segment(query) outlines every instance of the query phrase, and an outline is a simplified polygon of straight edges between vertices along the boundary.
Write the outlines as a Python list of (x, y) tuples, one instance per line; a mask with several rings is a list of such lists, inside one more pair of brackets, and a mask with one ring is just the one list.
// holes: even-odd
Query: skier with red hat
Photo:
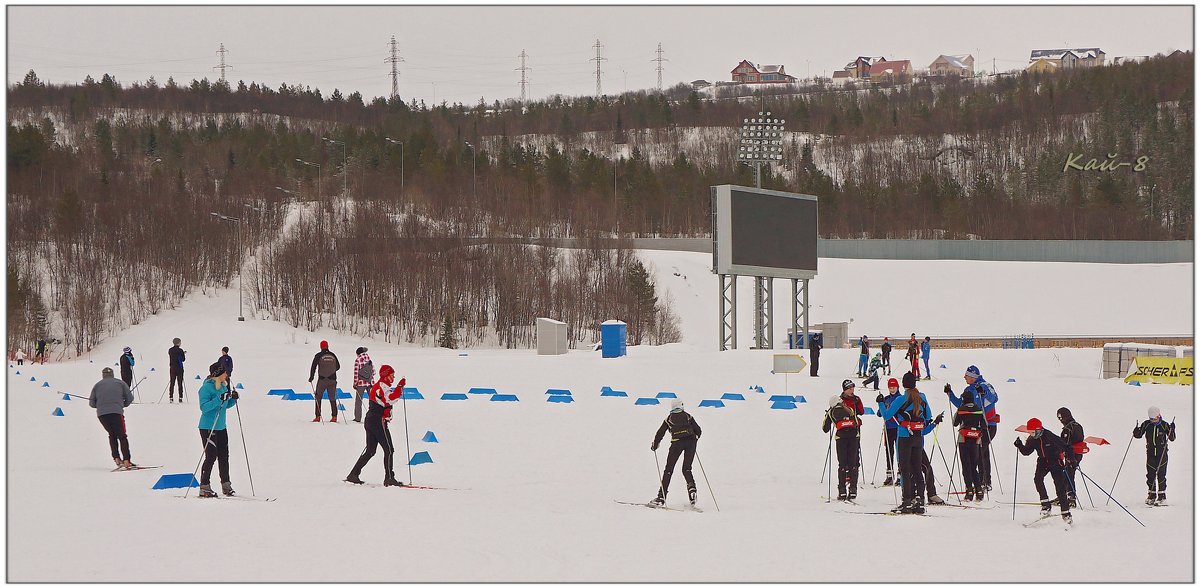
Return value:
[(364, 484), (360, 477), (361, 471), (374, 456), (378, 447), (383, 448), (385, 473), (384, 486), (401, 486), (405, 484), (395, 479), (394, 464), (394, 445), (387, 425), (393, 417), (391, 413), (394, 402), (401, 398), (406, 381), (403, 377), (389, 390), (394, 378), (394, 369), (389, 365), (382, 365), (379, 371), (379, 381), (373, 384), (369, 393), (369, 407), (364, 419), (364, 426), (366, 434), (366, 446), (349, 475), (344, 479), (347, 483)]
[(328, 342), (323, 340), (320, 343), (321, 350), (315, 354), (310, 369), (309, 383), (313, 383), (314, 373), (317, 377), (317, 383), (314, 389), (315, 411), (315, 417), (312, 422), (321, 422), (321, 401), (324, 393), (328, 393), (332, 416), (331, 422), (337, 422), (337, 398), (336, 373), (340, 368), (340, 362), (335, 354), (330, 351)]
[(1038, 457), (1034, 475), (1034, 485), (1038, 492), (1041, 505), (1041, 513), (1043, 517), (1050, 515), (1052, 503), (1048, 496), (1044, 480), (1048, 472), (1052, 477), (1062, 518), (1066, 523), (1072, 524), (1068, 494), (1069, 486), (1066, 467), (1066, 454), (1070, 450), (1058, 435), (1046, 433), (1039, 418), (1031, 418), (1027, 423), (1028, 438), (1023, 442), (1018, 437), (1013, 444), (1022, 454), (1027, 456), (1036, 452)]
[[(896, 449), (898, 420), (894, 418), (885, 419), (886, 451), (887, 465), (886, 478), (882, 486), (892, 486), (896, 480), (894, 462), (894, 457)], [(877, 414), (882, 415), (886, 408), (900, 396), (899, 389), (900, 383), (894, 378), (889, 378), (887, 385), (889, 392), (886, 396), (882, 394), (877, 395), (876, 399), (877, 405)]]

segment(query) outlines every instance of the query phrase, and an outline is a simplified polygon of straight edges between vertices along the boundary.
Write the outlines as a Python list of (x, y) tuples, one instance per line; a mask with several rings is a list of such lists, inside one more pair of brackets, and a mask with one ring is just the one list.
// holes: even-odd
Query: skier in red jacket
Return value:
[(369, 408), (364, 420), (364, 426), (366, 433), (366, 447), (345, 481), (356, 484), (364, 483), (359, 477), (362, 470), (375, 454), (377, 445), (383, 448), (385, 476), (384, 486), (404, 486), (395, 477), (393, 464), (394, 460), (394, 446), (387, 424), (392, 419), (391, 412), (393, 403), (401, 397), (406, 381), (403, 377), (389, 393), (388, 387), (393, 381), (395, 370), (389, 365), (383, 365), (379, 371), (379, 381), (372, 386), (369, 393)]

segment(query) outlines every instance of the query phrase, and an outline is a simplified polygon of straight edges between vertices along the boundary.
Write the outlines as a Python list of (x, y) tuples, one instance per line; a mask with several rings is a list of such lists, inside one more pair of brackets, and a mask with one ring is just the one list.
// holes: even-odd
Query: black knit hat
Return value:
[(356, 350), (356, 355), (359, 355), (367, 352), (367, 348), (365, 347), (358, 347)]
[(902, 378), (902, 387), (907, 390), (908, 389), (912, 389), (916, 387), (916, 378), (914, 374), (910, 371), (905, 373)]
[(1062, 407), (1057, 410), (1057, 415), (1059, 418), (1069, 422), (1070, 421), (1074, 420), (1070, 410), (1066, 407)]
[(214, 378), (222, 375), (226, 373), (225, 367), (219, 361), (210, 365), (209, 370), (209, 377)]

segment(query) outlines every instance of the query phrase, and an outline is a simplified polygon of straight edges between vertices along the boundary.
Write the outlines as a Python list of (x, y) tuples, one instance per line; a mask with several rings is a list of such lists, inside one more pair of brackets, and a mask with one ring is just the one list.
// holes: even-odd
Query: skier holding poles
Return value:
[[(976, 404), (974, 393), (969, 389), (963, 392), (958, 410), (951, 423), (958, 428), (958, 449), (960, 457), (965, 488), (964, 501), (983, 501), (984, 493), (980, 468), (980, 453), (982, 444), (981, 437), (985, 435), (986, 423), (982, 409)], [(946, 388), (951, 388), (947, 383)]]
[[(890, 486), (894, 484), (895, 480), (894, 457), (896, 449), (897, 431), (898, 424), (895, 418), (885, 419), (885, 428), (887, 465), (886, 478), (882, 486)], [(886, 396), (881, 394), (876, 396), (877, 408), (877, 413), (882, 415), (887, 406), (900, 397), (899, 388), (899, 382), (894, 378), (890, 378), (887, 383), (889, 392)]]
[(926, 425), (932, 420), (926, 397), (916, 389), (916, 376), (911, 372), (907, 372), (902, 379), (905, 393), (890, 404), (880, 416), (885, 419), (897, 418), (898, 424), (898, 462), (903, 483), (903, 502), (896, 512), (907, 514), (923, 514), (925, 509), (918, 496), (923, 480), (923, 436)]
[(371, 388), (369, 394), (369, 407), (364, 419), (364, 427), (366, 434), (366, 447), (344, 481), (355, 484), (364, 484), (359, 476), (362, 470), (375, 454), (377, 445), (384, 450), (384, 486), (405, 486), (396, 479), (394, 471), (394, 444), (387, 425), (391, 421), (393, 403), (401, 398), (406, 380), (402, 377), (389, 394), (386, 386), (392, 384), (395, 372), (391, 365), (382, 365), (379, 371), (379, 379)]
[(1089, 451), (1085, 437), (1084, 428), (1074, 419), (1070, 410), (1066, 407), (1060, 407), (1057, 412), (1057, 418), (1064, 425), (1060, 436), (1067, 447), (1066, 461), (1067, 469), (1067, 477), (1069, 482), (1068, 495), (1072, 508), (1078, 507), (1078, 502), (1076, 480), (1076, 474), (1083, 455)]
[(682, 400), (673, 398), (669, 415), (664, 420), (657, 431), (651, 446), (652, 451), (656, 452), (659, 445), (668, 430), (671, 434), (671, 442), (657, 497), (648, 504), (653, 507), (659, 507), (664, 505), (675, 465), (682, 452), (683, 455), (682, 473), (686, 481), (689, 500), (693, 507), (696, 503), (697, 490), (691, 471), (691, 465), (697, 451), (697, 443), (702, 433), (701, 428), (692, 416), (684, 411)]
[(1051, 474), (1054, 484), (1062, 518), (1067, 524), (1071, 524), (1070, 502), (1067, 497), (1068, 483), (1065, 459), (1069, 449), (1058, 436), (1046, 433), (1039, 419), (1031, 418), (1026, 425), (1029, 434), (1024, 443), (1019, 437), (1013, 443), (1022, 455), (1028, 456), (1036, 452), (1038, 457), (1034, 475), (1034, 485), (1038, 492), (1041, 505), (1041, 516), (1046, 517), (1050, 516), (1052, 504), (1048, 496), (1044, 480), (1046, 474)]
[(119, 359), (121, 379), (127, 386), (133, 386), (133, 368), (135, 361), (131, 348), (127, 346), (123, 348), (123, 353)]
[(862, 412), (861, 401), (853, 395), (854, 381), (844, 379), (842, 395), (832, 396), (822, 424), (822, 431), (828, 433), (834, 428), (838, 462), (838, 501), (854, 501), (857, 496), (857, 486), (859, 471), (860, 431), (862, 422), (859, 416)]
[(1146, 437), (1147, 463), (1147, 484), (1149, 492), (1146, 504), (1153, 506), (1161, 504), (1166, 500), (1166, 480), (1168, 441), (1176, 441), (1175, 422), (1167, 423), (1162, 419), (1161, 412), (1157, 406), (1151, 406), (1148, 410), (1148, 419), (1134, 429), (1133, 434), (1135, 438)]
[(199, 494), (199, 498), (212, 498), (218, 496), (210, 487), (211, 472), (214, 462), (217, 462), (222, 485), (222, 492), (226, 497), (236, 494), (231, 486), (229, 468), (229, 442), (226, 427), (226, 410), (236, 405), (238, 397), (238, 391), (229, 389), (227, 372), (221, 362), (214, 362), (209, 369), (209, 377), (205, 379), (197, 393), (201, 415), (198, 428), (200, 436), (204, 443), (204, 460), (202, 464)]
[[(998, 395), (992, 385), (983, 378), (978, 367), (970, 365), (964, 374), (964, 380), (967, 385), (963, 392), (970, 390), (977, 403), (983, 411), (987, 425), (985, 434), (981, 435), (980, 471), (983, 488), (988, 493), (992, 489), (990, 445), (996, 434), (1000, 418), (996, 410)], [(954, 395), (951, 387), (947, 384), (944, 390), (954, 408), (961, 408), (962, 400)]]
[(112, 367), (105, 367), (102, 371), (102, 379), (94, 385), (88, 399), (90, 407), (96, 409), (97, 417), (107, 433), (112, 457), (118, 469), (132, 470), (137, 466), (132, 463), (123, 410), (133, 402), (133, 395), (125, 382), (114, 379)]

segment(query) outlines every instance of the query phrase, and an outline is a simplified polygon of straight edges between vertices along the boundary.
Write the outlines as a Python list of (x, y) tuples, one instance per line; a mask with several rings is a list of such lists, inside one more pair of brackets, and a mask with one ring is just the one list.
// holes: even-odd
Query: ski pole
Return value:
[(408, 455), (408, 465), (409, 485), (412, 486), (411, 467), (411, 453), (409, 437), (409, 430), (407, 418), (406, 401), (404, 392), (402, 386), (401, 393), (402, 407), (405, 427), (406, 447), (406, 451)]
[(170, 387), (172, 382), (169, 379), (167, 386), (165, 386), (160, 398), (157, 402), (159, 404), (161, 403), (161, 399), (166, 396), (167, 391), (169, 387)]
[[(1144, 523), (1143, 523), (1118, 501), (1109, 494), (1108, 493), (1109, 498), (1119, 506), (1136, 521), (1142, 526), (1145, 527)], [(1079, 471), (1085, 480), (1089, 481), (1095, 484), (1094, 480), (1092, 480), (1080, 467)], [(1103, 492), (1103, 489), (1099, 487), (1097, 488)]]
[(1014, 486), (1013, 509), (1013, 521), (1015, 521), (1015, 517), (1017, 500), (1017, 472), (1019, 465), (1020, 449), (1016, 447), (1017, 455), (1014, 461)]
[(943, 463), (950, 477), (949, 482), (949, 488), (952, 493), (957, 491), (956, 490), (953, 477), (950, 473), (950, 467), (945, 458), (943, 449), (937, 443), (937, 430), (938, 426), (935, 425), (934, 433), (935, 439), (935, 445), (943, 461)]
[[(205, 441), (204, 448), (195, 468), (193, 472), (193, 478), (194, 480), (206, 456), (208, 447), (211, 443), (211, 439), (216, 429), (210, 429), (209, 434)], [(185, 492), (184, 498), (186, 498), (190, 492), (191, 485), (190, 482)]]
[(239, 430), (242, 439), (248, 475), (252, 490), (252, 496), (255, 496), (255, 492), (254, 488), (252, 475), (248, 457), (248, 452), (245, 440), (244, 429), (240, 415), (240, 407), (235, 403), (234, 407), (238, 418)]
[[(1124, 454), (1119, 467), (1112, 486), (1109, 493), (1110, 499), (1111, 501), (1111, 492), (1115, 490), (1115, 486), (1120, 473), (1123, 468), (1123, 465), (1130, 449), (1133, 441), (1135, 437), (1131, 435), (1127, 448)], [(1109, 502), (1107, 500), (1105, 504), (1107, 506)]]
[(666, 491), (662, 481), (662, 475), (665, 475), (665, 472), (663, 472), (659, 463), (656, 450), (652, 450), (655, 459), (656, 465), (656, 475), (660, 484), (660, 492), (665, 504)]
[(826, 471), (829, 466), (829, 459), (832, 446), (832, 440), (833, 428), (831, 423), (831, 427), (829, 433), (829, 445), (827, 449), (827, 457), (823, 465), (823, 469), (821, 477), (819, 483), (824, 481)]
[(873, 472), (871, 484), (874, 487), (877, 474), (880, 455), (882, 451), (883, 443), (884, 439), (886, 436), (886, 425), (885, 423), (883, 433), (880, 438), (879, 447), (877, 451), (877, 456)]
[(711, 485), (706, 475), (705, 470), (697, 450), (696, 456), (698, 464), (699, 464), (707, 486), (714, 501), (714, 506), (719, 513), (719, 506), (715, 498), (715, 495), (712, 490)]
[[(951, 466), (949, 474), (951, 482), (952, 483), (954, 479), (954, 472), (956, 471), (958, 463), (959, 439), (958, 429), (954, 428), (952, 424), (952, 429), (955, 441), (954, 444), (954, 450), (951, 461)], [(960, 505), (962, 501), (962, 494), (955, 494), (958, 498)], [(963, 480), (964, 493), (966, 490), (965, 478)]]
[[(319, 411), (321, 398), (317, 396), (317, 394), (315, 391), (315, 387), (310, 380), (310, 388), (314, 397), (314, 400), (316, 404), (316, 410)], [(319, 421), (323, 426), (324, 422), (323, 421)]]
[(90, 398), (72, 394), (66, 393), (61, 393), (63, 394), (70, 397), (77, 398), (90, 401)]
[[(996, 453), (994, 448), (990, 440), (991, 439), (990, 430), (989, 431), (989, 447), (992, 454), (992, 461), (997, 463), (997, 470), (998, 468), (998, 461), (996, 458)], [(1002, 483), (999, 476), (996, 477), (998, 487), (1002, 496), (1004, 494), (1003, 490)], [(990, 474), (990, 467), (989, 469), (989, 476)]]
[[(141, 403), (140, 391), (138, 391), (138, 387), (143, 380), (145, 380), (145, 376), (136, 382), (131, 389), (131, 391), (136, 393), (138, 398), (138, 402)], [(131, 375), (136, 376), (136, 375), (131, 366)]]

